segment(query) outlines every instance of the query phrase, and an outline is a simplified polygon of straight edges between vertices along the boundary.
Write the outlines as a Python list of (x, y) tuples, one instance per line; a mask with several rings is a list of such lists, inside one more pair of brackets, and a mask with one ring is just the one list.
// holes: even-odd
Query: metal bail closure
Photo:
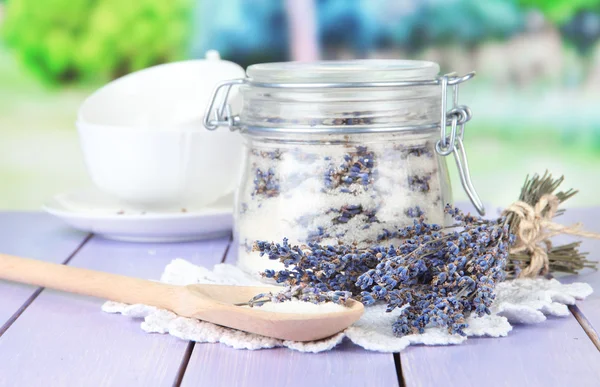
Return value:
[[(228, 101), (231, 90), (233, 86), (245, 83), (246, 79), (236, 79), (220, 82), (215, 88), (210, 99), (210, 103), (207, 107), (205, 113), (203, 123), (206, 129), (211, 130), (215, 130), (221, 126), (228, 126), (233, 131), (238, 129), (237, 125), (239, 121), (239, 117), (232, 114), (231, 107)], [(219, 105), (215, 108), (218, 99), (222, 99)]]
[[(465, 124), (471, 119), (472, 115), (470, 109), (466, 106), (462, 105), (458, 105), (458, 98), (459, 84), (471, 79), (476, 73), (472, 72), (460, 77), (455, 76), (452, 74), (447, 74), (440, 78), (441, 94), (440, 139), (436, 145), (436, 149), (437, 153), (443, 156), (447, 156), (453, 153), (459, 173), (462, 185), (469, 198), (480, 215), (485, 215), (485, 209), (472, 183), (470, 175), (467, 157), (463, 142)], [(453, 87), (453, 102), (452, 109), (447, 110), (447, 96), (448, 86)], [(447, 127), (451, 128), (449, 136), (447, 133)]]

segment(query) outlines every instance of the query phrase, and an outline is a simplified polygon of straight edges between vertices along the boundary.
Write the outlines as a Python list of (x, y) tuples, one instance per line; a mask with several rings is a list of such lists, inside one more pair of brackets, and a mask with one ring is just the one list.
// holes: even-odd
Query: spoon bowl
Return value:
[(364, 311), (363, 303), (350, 299), (345, 303), (345, 310), (339, 312), (319, 313), (298, 313), (278, 312), (262, 310), (258, 307), (244, 307), (235, 304), (246, 303), (257, 294), (271, 292), (275, 293), (282, 289), (278, 287), (259, 287), (212, 285), (189, 285), (184, 288), (189, 298), (184, 301), (180, 313), (174, 308), (175, 313), (229, 327), (265, 336), (294, 341), (312, 341), (322, 339), (333, 335), (343, 330), (359, 319)]

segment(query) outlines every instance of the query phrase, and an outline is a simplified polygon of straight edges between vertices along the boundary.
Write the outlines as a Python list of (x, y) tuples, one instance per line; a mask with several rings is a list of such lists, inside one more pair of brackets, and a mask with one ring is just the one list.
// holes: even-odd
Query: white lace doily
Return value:
[[(445, 328), (428, 328), (423, 334), (409, 335), (399, 338), (393, 335), (391, 326), (399, 310), (389, 313), (385, 312), (385, 305), (377, 305), (366, 307), (362, 318), (343, 332), (327, 339), (313, 342), (297, 342), (280, 340), (248, 333), (189, 318), (180, 317), (171, 312), (140, 304), (130, 305), (108, 301), (102, 306), (102, 310), (109, 313), (118, 313), (135, 318), (144, 318), (140, 328), (149, 333), (167, 333), (182, 339), (203, 343), (222, 343), (237, 349), (258, 349), (284, 347), (304, 352), (319, 352), (332, 349), (346, 337), (354, 343), (368, 350), (384, 352), (398, 352), (412, 344), (438, 345), (459, 344), (465, 341), (467, 337), (449, 334)], [(469, 327), (464, 330), (468, 336), (478, 336), (499, 337), (506, 336), (512, 329), (511, 323), (538, 323), (546, 320), (546, 315), (559, 316), (569, 316), (567, 305), (573, 305), (576, 300), (583, 299), (592, 293), (592, 288), (588, 284), (580, 283), (564, 285), (556, 280), (538, 279), (520, 279), (503, 282), (496, 286), (496, 299), (491, 309), (493, 314), (481, 318), (471, 317), (467, 320)], [(161, 281), (171, 284), (182, 285), (202, 283), (238, 285), (265, 285), (233, 265), (223, 264), (216, 265), (212, 270), (192, 264), (182, 259), (175, 259), (165, 269)]]

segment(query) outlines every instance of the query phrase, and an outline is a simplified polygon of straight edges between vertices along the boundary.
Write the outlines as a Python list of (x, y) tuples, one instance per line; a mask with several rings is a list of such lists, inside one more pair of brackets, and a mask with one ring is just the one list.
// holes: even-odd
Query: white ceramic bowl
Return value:
[(208, 204), (233, 191), (235, 187), (242, 160), (242, 137), (225, 129), (209, 131), (202, 126), (203, 114), (213, 88), (220, 80), (244, 77), (243, 68), (231, 62), (221, 61), (218, 57), (205, 60), (186, 61), (156, 66), (125, 76), (106, 85), (87, 98), (80, 108), (77, 123), (83, 154), (88, 171), (93, 181), (100, 189), (132, 206), (147, 209), (159, 209), (192, 205), (196, 206)]
[(132, 206), (147, 209), (176, 208), (192, 205), (198, 206), (209, 204), (225, 194), (234, 191), (241, 162), (241, 140), (239, 136), (225, 131), (210, 132), (202, 128), (184, 129), (147, 130), (135, 128), (94, 125), (79, 121), (77, 125), (85, 162), (90, 176), (97, 187)]

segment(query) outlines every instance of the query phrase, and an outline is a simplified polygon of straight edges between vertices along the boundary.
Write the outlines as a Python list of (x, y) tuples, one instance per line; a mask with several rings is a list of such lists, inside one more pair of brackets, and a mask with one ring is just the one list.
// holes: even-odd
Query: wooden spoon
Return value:
[(250, 308), (233, 305), (247, 302), (257, 294), (273, 291), (277, 292), (281, 288), (272, 286), (258, 287), (196, 284), (198, 285), (177, 286), (119, 275), (95, 271), (0, 254), (0, 279), (24, 283), (131, 304), (145, 304), (169, 310), (180, 316), (193, 318), (244, 331), (275, 338), (296, 341), (311, 341), (325, 338), (343, 330), (360, 318), (364, 309), (362, 303), (349, 299), (344, 311), (329, 313), (280, 313), (261, 310), (259, 307)]

